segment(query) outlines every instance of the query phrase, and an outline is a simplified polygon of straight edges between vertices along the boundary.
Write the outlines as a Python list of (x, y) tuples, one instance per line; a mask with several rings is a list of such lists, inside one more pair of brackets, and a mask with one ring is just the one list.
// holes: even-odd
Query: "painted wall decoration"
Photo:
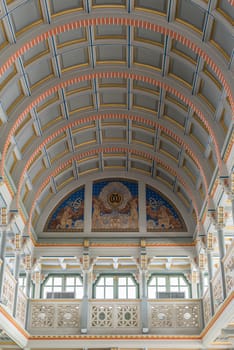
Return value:
[(147, 226), (147, 232), (164, 231), (187, 231), (184, 221), (178, 211), (170, 201), (160, 194), (161, 193), (150, 187), (146, 185), (146, 204)]
[(50, 215), (45, 228), (45, 231), (76, 231), (81, 232), (84, 228), (84, 187), (79, 188), (79, 189), (72, 193), (60, 202), (60, 203), (56, 208)]
[(131, 181), (118, 180), (108, 180), (94, 183), (93, 186), (92, 220), (92, 231), (138, 231), (138, 219), (139, 215), (138, 210), (138, 183)]

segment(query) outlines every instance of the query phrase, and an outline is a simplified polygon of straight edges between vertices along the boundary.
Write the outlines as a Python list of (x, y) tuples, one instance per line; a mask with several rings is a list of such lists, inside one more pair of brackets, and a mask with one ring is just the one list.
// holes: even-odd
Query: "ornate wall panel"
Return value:
[(161, 193), (148, 186), (146, 188), (146, 204), (147, 226), (147, 231), (151, 232), (158, 231), (187, 231), (185, 224), (180, 214), (176, 208), (172, 204), (168, 199), (161, 195)]
[(107, 180), (93, 183), (93, 197), (92, 220), (92, 231), (138, 231), (138, 220), (139, 216), (138, 209), (138, 183), (131, 181), (118, 180)]
[(85, 193), (84, 186), (72, 193), (68, 195), (65, 199), (63, 199), (50, 215), (45, 226), (45, 231), (74, 231), (79, 232), (83, 231), (84, 227), (84, 191)]

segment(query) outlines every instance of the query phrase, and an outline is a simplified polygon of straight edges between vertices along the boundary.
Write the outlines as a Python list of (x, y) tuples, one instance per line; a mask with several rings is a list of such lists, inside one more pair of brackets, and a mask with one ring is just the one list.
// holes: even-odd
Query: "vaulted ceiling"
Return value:
[(14, 206), (24, 216), (28, 231), (36, 231), (40, 216), (49, 214), (48, 209), (53, 207), (65, 194), (92, 179), (123, 176), (152, 184), (173, 201), (185, 216), (190, 215), (192, 219), (189, 230), (192, 234), (201, 217), (216, 176), (224, 171), (233, 125), (233, 26), (234, 8), (232, 0), (200, 0), (196, 1), (180, 0), (68, 0), (64, 1), (44, 0), (0, 0), (0, 125), (1, 177), (8, 182), (14, 197)]

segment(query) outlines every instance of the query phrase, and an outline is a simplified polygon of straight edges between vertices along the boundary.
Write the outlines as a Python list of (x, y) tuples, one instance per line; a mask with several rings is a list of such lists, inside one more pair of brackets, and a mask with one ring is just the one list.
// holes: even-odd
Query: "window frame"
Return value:
[[(153, 286), (150, 286), (150, 282), (151, 282), (153, 278), (156, 278), (156, 282), (157, 280), (157, 278), (164, 277), (166, 282), (165, 285), (165, 292), (168, 293), (172, 293), (183, 292), (185, 291), (181, 290), (180, 289), (187, 286), (188, 292), (188, 297), (185, 296), (183, 299), (188, 299), (192, 298), (192, 291), (191, 284), (188, 280), (183, 273), (167, 273), (169, 274), (163, 273), (152, 273), (150, 277), (147, 284), (147, 295), (149, 299), (159, 299), (157, 296), (157, 294), (161, 291), (158, 291), (158, 285), (157, 283)], [(149, 297), (149, 287), (155, 287), (155, 297), (153, 298)], [(170, 279), (174, 277), (174, 278), (177, 277), (178, 279), (178, 284), (176, 285), (172, 285), (170, 282)], [(180, 282), (180, 278), (182, 278), (186, 284), (186, 286), (181, 285)], [(171, 287), (175, 287), (177, 286), (178, 288), (178, 290), (176, 291), (171, 290)]]
[[(125, 274), (117, 273), (116, 274), (112, 273), (108, 274), (109, 273), (101, 273), (93, 285), (92, 290), (92, 294), (94, 299), (109, 300), (117, 299), (121, 300), (125, 299), (130, 300), (134, 300), (139, 298), (139, 284), (133, 274), (129, 273)], [(113, 298), (106, 298), (105, 295), (105, 290), (104, 293), (104, 298), (101, 298), (97, 297), (96, 289), (98, 285), (99, 280), (104, 277), (105, 278), (113, 278)], [(133, 285), (132, 286), (134, 286), (136, 291), (136, 295), (135, 298), (128, 298), (128, 287), (132, 287), (130, 286), (132, 285), (128, 285), (128, 279), (125, 281), (127, 281), (125, 285), (119, 285), (119, 279), (121, 278), (129, 278), (133, 281)], [(119, 288), (120, 286), (122, 286), (120, 287), (126, 286), (126, 297), (124, 298), (119, 298)]]
[[(66, 273), (63, 274), (59, 273), (50, 273), (45, 279), (41, 285), (40, 296), (41, 299), (47, 299), (46, 295), (44, 296), (46, 285), (46, 284), (51, 277), (53, 282), (52, 284), (52, 288), (51, 293), (56, 292), (55, 290), (54, 292), (54, 287), (56, 287), (56, 285), (54, 285), (54, 278), (59, 277), (57, 278), (61, 278), (61, 293), (64, 292), (70, 292), (66, 290), (66, 287), (71, 287), (71, 285), (67, 285), (66, 282), (66, 280), (70, 277), (78, 278), (80, 280), (81, 284), (80, 286), (75, 283), (73, 286), (74, 287), (73, 291), (75, 292), (75, 299), (82, 299), (83, 297), (84, 288), (83, 283), (83, 279), (81, 275), (82, 274)], [(81, 287), (82, 289), (82, 297), (77, 297), (76, 294), (76, 289), (77, 287)]]

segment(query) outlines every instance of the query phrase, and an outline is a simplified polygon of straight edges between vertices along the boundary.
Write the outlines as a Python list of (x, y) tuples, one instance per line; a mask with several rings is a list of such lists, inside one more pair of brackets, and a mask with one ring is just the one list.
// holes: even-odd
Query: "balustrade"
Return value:
[(216, 312), (220, 305), (223, 301), (223, 290), (222, 285), (221, 272), (220, 268), (218, 268), (212, 281), (213, 290), (214, 302), (214, 311)]
[(233, 290), (234, 292), (234, 241), (233, 241), (231, 246), (230, 246), (228, 251), (224, 259), (223, 258), (224, 265), (225, 277), (226, 285), (227, 297)]
[(16, 281), (12, 274), (7, 266), (5, 266), (4, 276), (3, 280), (2, 297), (2, 301), (3, 303), (6, 307), (9, 313), (11, 314), (13, 313), (14, 303), (15, 289), (16, 285)]
[(204, 321), (205, 325), (208, 323), (212, 316), (211, 303), (210, 293), (209, 289), (207, 289), (203, 297), (203, 309)]
[(25, 326), (26, 319), (27, 303), (27, 298), (23, 291), (19, 288), (18, 293), (17, 299), (16, 312), (16, 319), (23, 325), (21, 326)]
[(89, 328), (91, 333), (97, 332), (111, 333), (115, 332), (120, 333), (139, 333), (141, 328), (141, 324), (140, 323), (141, 319), (140, 310), (140, 300), (133, 300), (135, 301), (127, 300), (120, 301), (102, 300), (104, 301), (96, 300), (92, 300), (89, 305)]
[[(138, 334), (142, 333), (140, 300), (97, 300), (91, 299), (88, 304), (88, 334)], [(199, 334), (202, 328), (201, 300), (152, 300), (148, 302), (150, 325), (150, 333), (165, 334)], [(61, 327), (63, 330), (63, 334), (81, 334), (80, 328), (82, 315), (80, 311), (81, 302), (77, 300), (67, 301), (55, 300), (30, 300), (30, 307), (28, 329), (31, 334), (57, 334), (61, 333)]]
[(28, 327), (29, 331), (33, 334), (60, 334), (62, 329), (63, 334), (76, 334), (80, 332), (80, 301), (74, 299), (69, 301), (64, 299), (62, 300), (31, 300), (30, 304), (29, 315), (29, 322)]
[(150, 319), (150, 333), (164, 334), (166, 329), (166, 331), (170, 330), (170, 334), (174, 334), (178, 332), (178, 330), (184, 334), (196, 334), (200, 332), (202, 325), (201, 304), (200, 300), (160, 300), (152, 301), (149, 302), (150, 313), (149, 311)]

